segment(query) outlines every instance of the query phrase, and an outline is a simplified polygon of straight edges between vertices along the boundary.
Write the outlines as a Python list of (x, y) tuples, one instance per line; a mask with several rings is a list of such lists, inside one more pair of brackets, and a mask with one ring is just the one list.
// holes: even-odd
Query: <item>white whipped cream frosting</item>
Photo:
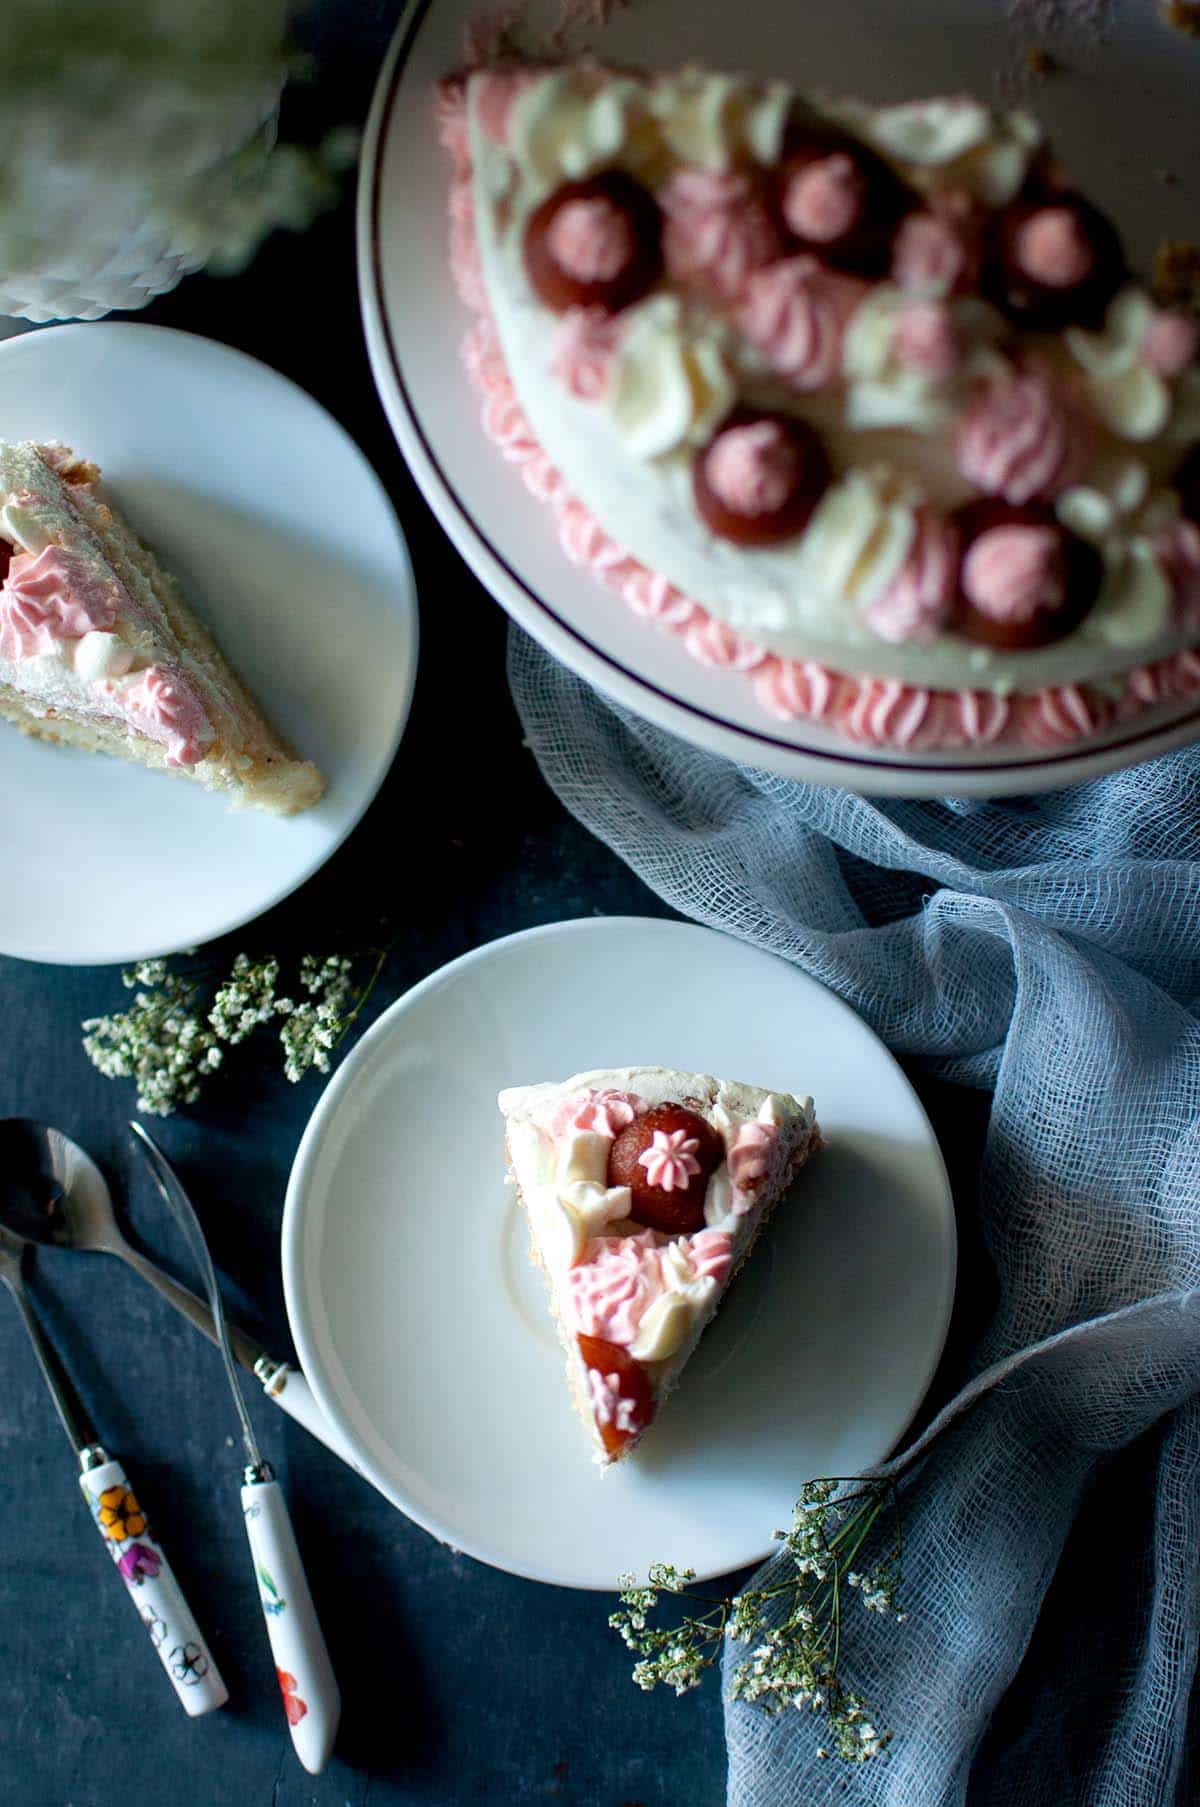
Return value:
[[(724, 1281), (700, 1271), (691, 1254), (691, 1241), (661, 1240), (655, 1252), (660, 1289), (643, 1310), (628, 1351), (647, 1367), (656, 1396), (669, 1392), (757, 1231), (762, 1214), (755, 1201), (759, 1195), (772, 1196), (790, 1169), (797, 1150), (808, 1145), (817, 1132), (812, 1100), (662, 1067), (632, 1067), (579, 1073), (561, 1082), (513, 1088), (500, 1093), (511, 1169), (528, 1214), (535, 1247), (547, 1271), (557, 1317), (571, 1349), (571, 1373), (582, 1400), (588, 1401), (587, 1378), (572, 1337), (567, 1275), (590, 1235), (635, 1234), (641, 1228), (628, 1218), (629, 1190), (605, 1187), (610, 1137), (562, 1127), (561, 1106), (587, 1091), (633, 1095), (650, 1107), (675, 1101), (701, 1113), (723, 1138), (727, 1154), (710, 1178), (706, 1196), (706, 1227), (727, 1232), (730, 1256)], [(757, 1122), (776, 1130), (753, 1194), (738, 1194), (730, 1180), (729, 1156), (746, 1126)], [(608, 1460), (597, 1433), (596, 1460)]]
[(1113, 645), (1135, 647), (1162, 634), (1168, 625), (1172, 601), (1171, 587), (1154, 552), (1153, 538), (1178, 515), (1178, 498), (1174, 491), (1152, 486), (1149, 470), (1141, 459), (1130, 457), (1110, 462), (1094, 473), (1092, 484), (1068, 488), (1056, 501), (1056, 512), (1065, 526), (1097, 547), (1104, 561), (1104, 576), (1093, 614)]
[(595, 90), (582, 79), (577, 68), (562, 68), (532, 82), (514, 102), (509, 123), (510, 150), (524, 185), (539, 199), (564, 180), (577, 180), (618, 160), (645, 136), (648, 108), (645, 84), (631, 80), (614, 79)]
[(823, 103), (830, 116), (890, 160), (900, 164), (915, 187), (926, 189), (936, 185), (962, 188), (987, 205), (1001, 206), (1015, 196), (1042, 141), (1042, 129), (1026, 110), (997, 111), (968, 95), (929, 98), (876, 108), (853, 98), (831, 97)]
[(1172, 444), (1183, 445), (1200, 438), (1200, 368), (1193, 364), (1172, 378), (1160, 373), (1144, 358), (1142, 349), (1157, 310), (1149, 294), (1133, 284), (1120, 291), (1109, 305), (1103, 331), (1096, 333), (1070, 327), (1064, 335), (1073, 357), (1086, 373), (1091, 401), (1103, 423), (1120, 439), (1143, 442), (1165, 435)]
[(712, 1276), (698, 1275), (680, 1244), (670, 1243), (661, 1250), (661, 1273), (665, 1289), (645, 1311), (629, 1351), (636, 1359), (643, 1362), (663, 1361), (675, 1354), (693, 1339), (700, 1323), (710, 1315), (720, 1289)]
[(897, 332), (905, 316), (914, 310), (913, 295), (891, 284), (878, 284), (853, 313), (844, 335), (842, 364), (847, 385), (846, 423), (859, 430), (900, 427), (927, 434), (947, 428), (973, 384), (988, 375), (1001, 372), (1007, 367), (994, 349), (1006, 331), (1004, 320), (986, 302), (968, 297), (945, 304), (947, 316), (966, 349), (960, 364), (948, 375), (937, 375), (905, 363), (896, 350)]
[(657, 294), (635, 309), (617, 351), (605, 405), (628, 454), (637, 460), (652, 460), (685, 446), (703, 445), (732, 405), (736, 392), (726, 348), (729, 334), (715, 319), (699, 310), (690, 316), (676, 295)]
[(857, 609), (878, 597), (897, 576), (911, 548), (916, 529), (916, 496), (912, 489), (882, 469), (864, 468), (850, 471), (827, 489), (815, 511), (800, 546), (799, 567), (805, 595), (814, 599), (815, 611), (839, 606)]
[(0, 509), (0, 534), (20, 550), (35, 556), (53, 543), (36, 510), (14, 499), (9, 499)]
[(551, 1274), (564, 1272), (578, 1260), (588, 1239), (605, 1234), (609, 1224), (627, 1219), (631, 1201), (628, 1188), (608, 1188), (605, 1183), (610, 1139), (586, 1132), (575, 1132), (556, 1149), (534, 1122), (513, 1117), (507, 1130), (511, 1160), (543, 1258)]
[(86, 683), (95, 683), (109, 678), (123, 676), (130, 672), (135, 660), (134, 650), (115, 632), (93, 630), (75, 641), (72, 662), (75, 673)]
[(666, 147), (681, 160), (712, 170), (729, 169), (740, 152), (765, 165), (773, 164), (781, 153), (784, 130), (793, 99), (792, 90), (783, 82), (754, 83), (740, 76), (710, 72), (691, 66), (676, 75), (664, 77), (652, 88), (651, 109)]

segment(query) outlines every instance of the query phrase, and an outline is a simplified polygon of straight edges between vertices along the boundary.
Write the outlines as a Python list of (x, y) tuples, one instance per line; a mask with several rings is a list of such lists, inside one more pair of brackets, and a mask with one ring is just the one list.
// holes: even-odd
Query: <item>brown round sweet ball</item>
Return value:
[(700, 1115), (678, 1104), (661, 1104), (644, 1113), (615, 1137), (609, 1154), (608, 1185), (630, 1189), (632, 1218), (666, 1234), (692, 1233), (705, 1227), (704, 1204), (709, 1177), (724, 1155), (724, 1145), (718, 1133)]
[(573, 307), (597, 307), (612, 314), (640, 299), (659, 278), (662, 268), (662, 217), (654, 197), (630, 175), (614, 169), (588, 178), (559, 185), (529, 216), (522, 239), (526, 274), (542, 302), (559, 313)]
[(603, 1406), (592, 1405), (598, 1429), (608, 1455), (617, 1458), (648, 1426), (654, 1417), (655, 1403), (649, 1377), (644, 1367), (623, 1347), (603, 1339), (579, 1333), (576, 1340), (586, 1368), (601, 1376), (603, 1384), (596, 1392)]
[(1103, 575), (1103, 561), (1097, 549), (1067, 529), (1048, 503), (1009, 504), (997, 497), (964, 506), (954, 518), (963, 543), (955, 625), (973, 641), (1004, 649), (1031, 649), (1062, 639), (1079, 625), (1097, 599)]
[(1055, 330), (1071, 324), (1098, 326), (1111, 299), (1126, 278), (1127, 266), (1120, 239), (1108, 218), (1076, 191), (1048, 191), (1022, 195), (996, 216), (985, 286), (990, 298), (1019, 325), (1035, 330)]
[(830, 266), (866, 277), (881, 277), (890, 266), (892, 242), (900, 219), (915, 205), (914, 198), (887, 164), (866, 146), (844, 134), (795, 127), (789, 132), (775, 184), (776, 208), (785, 231), (794, 243)]
[(787, 540), (802, 532), (830, 480), (830, 464), (821, 439), (812, 427), (792, 415), (741, 408), (728, 416), (693, 462), (693, 493), (700, 515), (715, 534), (741, 545), (765, 545)]

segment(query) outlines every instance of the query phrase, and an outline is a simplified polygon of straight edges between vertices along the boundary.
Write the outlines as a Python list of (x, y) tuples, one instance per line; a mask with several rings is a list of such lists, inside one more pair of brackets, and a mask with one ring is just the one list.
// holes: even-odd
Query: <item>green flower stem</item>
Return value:
[[(898, 1499), (892, 1484), (871, 1482), (836, 1500), (837, 1480), (808, 1482), (796, 1507), (791, 1530), (777, 1533), (791, 1562), (791, 1571), (763, 1588), (748, 1590), (733, 1601), (687, 1596), (710, 1610), (670, 1626), (648, 1628), (646, 1616), (658, 1606), (661, 1592), (681, 1593), (691, 1574), (666, 1564), (653, 1565), (644, 1588), (631, 1576), (622, 1577), (621, 1608), (608, 1621), (638, 1658), (632, 1679), (645, 1690), (664, 1683), (680, 1694), (696, 1686), (729, 1635), (749, 1650), (731, 1675), (730, 1695), (772, 1714), (791, 1707), (822, 1715), (830, 1729), (832, 1750), (820, 1747), (818, 1756), (834, 1754), (851, 1764), (866, 1762), (886, 1749), (891, 1733), (872, 1724), (866, 1703), (844, 1685), (839, 1675), (843, 1622), (856, 1593), (862, 1610), (891, 1615), (899, 1575), (900, 1545)], [(890, 1500), (897, 1523), (893, 1550), (860, 1574), (852, 1567)], [(776, 1603), (782, 1604), (782, 1617), (774, 1624)]]
[(333, 1044), (334, 1047), (338, 1046), (352, 1027), (375, 987), (382, 974), (387, 959), (395, 944), (394, 941), (386, 944), (378, 953), (374, 968), (359, 994), (351, 1011), (347, 1014)]

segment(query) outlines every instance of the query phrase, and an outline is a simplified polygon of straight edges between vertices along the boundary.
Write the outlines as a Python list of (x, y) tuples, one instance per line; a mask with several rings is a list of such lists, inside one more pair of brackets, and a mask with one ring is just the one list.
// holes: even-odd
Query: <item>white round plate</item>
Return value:
[[(281, 1237), (285, 1294), (297, 1352), (318, 1399), (375, 1485), (408, 1515), (451, 1546), (522, 1576), (565, 1585), (611, 1589), (619, 1573), (667, 1560), (713, 1576), (763, 1557), (807, 1478), (851, 1474), (883, 1458), (902, 1433), (932, 1378), (950, 1318), (956, 1238), (949, 1188), (937, 1144), (916, 1096), (891, 1055), (850, 1009), (795, 967), (704, 927), (638, 918), (597, 918), (553, 924), (494, 942), (444, 967), (391, 1006), (342, 1065), (318, 1105), (294, 1160)], [(602, 1475), (572, 1406), (541, 1276), (530, 1264), (525, 1223), (504, 1178), (504, 1141), (495, 1095), (503, 1086), (561, 1078), (591, 1067), (661, 1063), (813, 1095), (829, 1145), (803, 1171), (692, 1359), (678, 1390), (634, 1458)]]
[[(427, 499), (468, 564), (509, 613), (554, 655), (607, 694), (677, 735), (719, 753), (795, 777), (883, 795), (1002, 795), (1067, 784), (1168, 750), (1200, 736), (1200, 702), (1169, 705), (1049, 756), (1015, 749), (918, 753), (862, 748), (814, 722), (777, 723), (761, 709), (745, 676), (704, 668), (674, 638), (660, 635), (561, 553), (551, 510), (532, 496), (480, 430), (478, 396), (460, 364), (460, 343), (473, 318), (453, 290), (445, 248), (449, 161), (436, 136), (431, 110), (435, 82), (462, 62), (463, 25), (479, 13), (479, 0), (410, 0), (379, 79), (361, 166), (358, 219), (360, 291), (372, 368), (396, 437)], [(968, 88), (995, 95), (1000, 72), (1068, 8), (1040, 0), (920, 0), (784, 6), (777, 0), (742, 0), (734, 7), (696, 7), (693, 0), (633, 0), (594, 41), (606, 57), (653, 67), (695, 60), (769, 75), (792, 69), (805, 84), (896, 98)], [(1164, 26), (1150, 0), (1114, 0), (1112, 33), (1101, 47), (1084, 36), (1064, 46), (1065, 69), (1030, 96), (1070, 166), (1125, 226), (1132, 256), (1145, 264), (1160, 237), (1194, 237), (1195, 94), (1200, 75), (1200, 48)], [(1029, 24), (1015, 31), (1007, 17), (1023, 12)], [(1094, 22), (1105, 8), (1078, 6)]]
[(298, 887), (337, 849), (371, 801), (395, 754), (408, 713), (417, 655), (417, 606), (405, 542), (383, 487), (350, 437), (309, 395), (271, 369), (217, 342), (151, 325), (105, 323), (42, 328), (0, 343), (0, 437), (59, 439), (99, 464), (106, 486), (132, 525), (176, 574), (274, 725), (327, 776), (328, 790), (318, 806), (285, 821), (251, 810), (235, 812), (197, 786), (120, 761), (32, 740), (1, 723), (5, 782), (0, 789), (0, 831), (5, 881), (0, 888), (0, 952), (61, 964), (129, 961), (202, 943), (251, 920)]

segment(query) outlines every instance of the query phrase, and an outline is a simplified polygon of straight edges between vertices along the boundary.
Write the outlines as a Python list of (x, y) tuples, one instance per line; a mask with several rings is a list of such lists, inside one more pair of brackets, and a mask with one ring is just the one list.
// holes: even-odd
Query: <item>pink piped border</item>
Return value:
[(910, 750), (952, 749), (1009, 743), (1048, 749), (1089, 738), (1116, 721), (1125, 721), (1154, 705), (1200, 695), (1200, 649), (1187, 649), (1131, 671), (1117, 700), (1086, 685), (1066, 684), (1004, 697), (987, 690), (942, 690), (837, 672), (815, 661), (779, 658), (744, 638), (618, 546), (573, 493), (537, 440), (517, 398), (488, 305), (475, 237), (466, 116), (465, 82), (460, 78), (439, 88), (435, 112), (440, 138), (456, 165), (448, 202), (450, 266), (461, 299), (478, 317), (462, 343), (463, 364), (482, 398), (482, 428), (536, 498), (551, 505), (557, 517), (559, 542), (568, 560), (619, 593), (630, 609), (681, 640), (684, 650), (699, 662), (750, 677), (759, 705), (778, 721), (810, 720), (834, 727), (852, 742)]

